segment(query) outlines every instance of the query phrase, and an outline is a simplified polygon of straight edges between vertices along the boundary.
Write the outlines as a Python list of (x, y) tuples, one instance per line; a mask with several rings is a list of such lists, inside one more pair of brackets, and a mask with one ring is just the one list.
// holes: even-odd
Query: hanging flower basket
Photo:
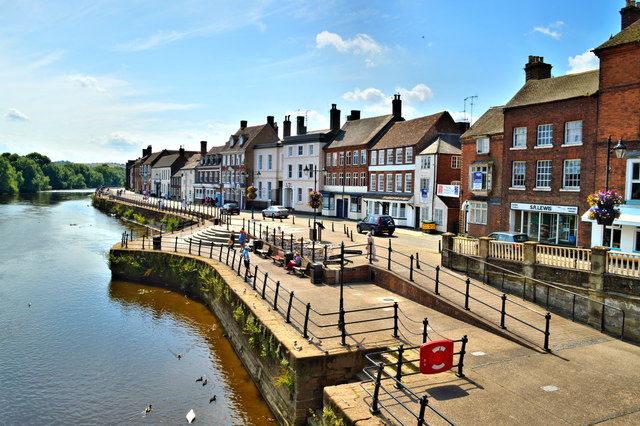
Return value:
[(253, 200), (257, 198), (256, 190), (255, 186), (249, 186), (247, 189), (247, 193), (246, 198), (250, 200)]
[(307, 204), (312, 208), (316, 209), (322, 206), (322, 203), (323, 197), (321, 193), (317, 191), (310, 191), (308, 197), (309, 200)]
[(587, 199), (590, 206), (588, 217), (595, 220), (598, 224), (608, 226), (613, 224), (614, 220), (620, 217), (620, 209), (616, 208), (624, 202), (621, 196), (617, 194), (615, 190), (610, 191), (602, 191), (589, 195)]

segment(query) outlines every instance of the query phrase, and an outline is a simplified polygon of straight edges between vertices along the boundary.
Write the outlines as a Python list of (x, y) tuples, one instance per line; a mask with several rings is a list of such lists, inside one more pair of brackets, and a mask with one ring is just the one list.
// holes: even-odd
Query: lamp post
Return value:
[(605, 191), (608, 191), (609, 187), (609, 182), (610, 162), (611, 152), (615, 152), (616, 158), (621, 159), (625, 156), (626, 151), (626, 147), (623, 142), (621, 137), (615, 147), (611, 148), (611, 136), (609, 136), (607, 140), (607, 161), (606, 165), (605, 186)]
[[(311, 171), (313, 173), (314, 181), (314, 192), (317, 192), (317, 177), (318, 169), (316, 165), (313, 165), (313, 168), (309, 168), (309, 165), (306, 165), (303, 171), (307, 177)], [(313, 232), (314, 240), (317, 240), (316, 220), (317, 216), (317, 209), (314, 205), (313, 210), (314, 217), (313, 224)], [(326, 169), (321, 170), (326, 172)]]

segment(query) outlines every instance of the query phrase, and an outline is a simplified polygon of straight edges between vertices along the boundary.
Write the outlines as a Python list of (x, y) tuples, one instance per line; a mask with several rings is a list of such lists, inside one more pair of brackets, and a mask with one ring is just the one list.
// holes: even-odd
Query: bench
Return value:
[(271, 252), (271, 250), (269, 246), (258, 249), (254, 249), (255, 253), (262, 257), (266, 259), (270, 254)]
[(310, 276), (307, 272), (309, 267), (309, 261), (303, 258), (301, 262), (301, 266), (295, 266), (292, 268), (293, 272), (301, 277)]
[(274, 263), (279, 263), (282, 267), (284, 264), (284, 251), (280, 250), (276, 250), (273, 255), (270, 256)]

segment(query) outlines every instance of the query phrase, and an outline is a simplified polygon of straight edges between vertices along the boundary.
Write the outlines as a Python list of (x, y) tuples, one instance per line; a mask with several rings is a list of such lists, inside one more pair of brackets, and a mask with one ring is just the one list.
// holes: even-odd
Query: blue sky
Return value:
[(625, 0), (603, 0), (522, 2), (510, 0), (460, 1), (440, 0), (335, 0), (250, 0), (246, 1), (182, 0), (73, 1), (69, 0), (0, 0), (0, 152), (40, 152), (54, 159), (80, 162), (121, 161), (138, 158), (143, 147), (199, 150), (199, 140), (208, 140), (210, 146), (223, 144), (244, 119), (251, 125), (266, 123), (266, 116), (274, 115), (280, 126), (285, 115), (307, 115), (309, 129), (328, 128), (328, 111), (334, 102), (342, 112), (342, 122), (352, 109), (361, 110), (364, 117), (390, 113), (392, 94), (402, 94), (404, 118), (413, 118), (447, 110), (456, 118), (462, 118), (465, 97), (476, 95), (473, 116), (478, 117), (490, 106), (504, 104), (522, 86), (527, 55), (543, 56), (553, 67), (553, 76), (596, 68), (597, 61), (589, 51), (620, 30), (620, 14)]

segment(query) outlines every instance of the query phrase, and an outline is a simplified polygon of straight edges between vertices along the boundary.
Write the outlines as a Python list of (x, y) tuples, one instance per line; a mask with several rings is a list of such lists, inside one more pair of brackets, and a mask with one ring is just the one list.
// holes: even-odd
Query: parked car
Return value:
[(225, 203), (221, 208), (221, 213), (230, 215), (235, 214), (239, 215), (240, 213), (240, 209), (237, 203)]
[(528, 235), (520, 233), (500, 232), (495, 232), (488, 235), (488, 237), (497, 240), (495, 241), (508, 242), (522, 243), (530, 240)]
[(357, 229), (358, 233), (370, 231), (375, 235), (378, 235), (382, 233), (386, 233), (390, 236), (394, 233), (395, 229), (395, 223), (392, 217), (387, 215), (372, 214), (374, 215), (368, 215), (362, 220), (357, 223)]
[(271, 206), (266, 209), (262, 210), (262, 214), (263, 218), (270, 217), (286, 218), (288, 217), (290, 213), (288, 209), (284, 206), (280, 205), (274, 205), (272, 206)]

